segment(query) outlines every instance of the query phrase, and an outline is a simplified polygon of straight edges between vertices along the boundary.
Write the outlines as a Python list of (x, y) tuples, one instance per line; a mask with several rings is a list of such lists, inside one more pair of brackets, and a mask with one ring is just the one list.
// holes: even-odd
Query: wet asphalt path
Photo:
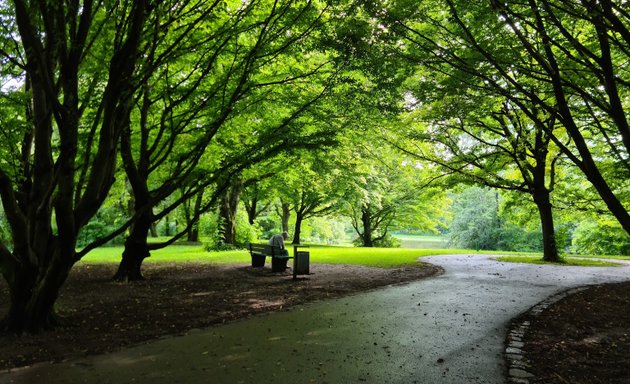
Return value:
[(94, 383), (341, 383), (475, 383), (492, 384), (505, 383), (505, 367), (502, 355), (507, 328), (511, 319), (549, 296), (571, 287), (630, 279), (630, 267), (570, 267), (501, 263), (480, 255), (433, 256), (422, 260), (443, 266), (446, 272), (442, 275), (420, 281), (338, 299), (297, 307), (290, 311), (271, 314), (194, 332), (186, 336), (165, 339), (112, 354), (58, 364), (43, 364), (0, 374), (0, 383)]

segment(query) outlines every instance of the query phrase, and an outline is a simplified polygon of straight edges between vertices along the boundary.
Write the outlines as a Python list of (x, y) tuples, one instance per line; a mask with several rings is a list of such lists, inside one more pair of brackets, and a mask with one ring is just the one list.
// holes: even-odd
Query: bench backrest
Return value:
[(279, 247), (266, 244), (255, 244), (251, 243), (250, 242), (249, 247), (250, 252), (266, 255), (270, 256), (281, 255), (281, 250)]

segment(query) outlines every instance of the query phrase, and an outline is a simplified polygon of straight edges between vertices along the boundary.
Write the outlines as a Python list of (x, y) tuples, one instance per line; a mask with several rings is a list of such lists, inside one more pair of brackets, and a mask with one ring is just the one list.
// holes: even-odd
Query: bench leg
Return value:
[(264, 267), (265, 263), (266, 256), (262, 255), (254, 254), (251, 255), (252, 263), (252, 267)]
[(276, 257), (272, 258), (272, 272), (285, 272), (287, 268), (287, 266), (288, 258), (279, 258)]

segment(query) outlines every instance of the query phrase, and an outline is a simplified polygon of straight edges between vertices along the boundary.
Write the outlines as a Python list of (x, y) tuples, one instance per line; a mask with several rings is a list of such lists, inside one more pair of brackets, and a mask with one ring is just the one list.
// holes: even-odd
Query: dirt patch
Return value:
[(524, 351), (530, 367), (529, 371), (536, 376), (529, 383), (560, 384), (570, 384), (630, 383), (630, 316), (630, 282), (592, 287), (569, 296), (552, 305), (539, 315), (529, 318), (531, 325), (524, 339), (525, 344)]
[[(56, 362), (87, 355), (104, 353), (167, 336), (182, 334), (189, 330), (227, 322), (265, 312), (281, 310), (303, 303), (342, 296), (383, 286), (415, 280), (441, 273), (441, 268), (424, 263), (395, 269), (368, 268), (360, 266), (316, 264), (311, 265), (311, 274), (294, 281), (290, 271), (280, 274), (271, 272), (270, 268), (254, 268), (243, 265), (186, 264), (148, 264), (144, 266), (145, 282), (119, 283), (111, 281), (116, 265), (81, 265), (73, 269), (57, 303), (57, 310), (63, 321), (62, 325), (53, 331), (35, 335), (16, 336), (0, 333), (0, 370), (42, 362)], [(4, 280), (0, 285), (0, 313), (6, 313), (8, 293)]]

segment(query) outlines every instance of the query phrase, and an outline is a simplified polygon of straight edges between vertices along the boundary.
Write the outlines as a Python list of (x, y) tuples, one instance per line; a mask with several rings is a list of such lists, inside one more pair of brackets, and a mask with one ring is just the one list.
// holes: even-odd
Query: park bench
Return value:
[(272, 272), (284, 272), (287, 268), (287, 263), (289, 259), (294, 259), (293, 266), (293, 278), (296, 279), (297, 275), (305, 275), (309, 274), (309, 260), (310, 258), (308, 252), (298, 252), (298, 247), (304, 248), (309, 246), (299, 245), (294, 245), (294, 255), (300, 258), (296, 258), (286, 255), (279, 247), (266, 244), (258, 244), (250, 243), (249, 247), (252, 263), (252, 267), (264, 267), (265, 263), (267, 257), (271, 257), (272, 263)]
[(272, 261), (272, 272), (284, 272), (287, 268), (288, 259), (292, 259), (294, 257), (287, 256), (279, 247), (266, 244), (256, 244), (250, 243), (249, 246), (252, 262), (252, 267), (264, 267), (265, 263), (266, 257), (271, 257)]

